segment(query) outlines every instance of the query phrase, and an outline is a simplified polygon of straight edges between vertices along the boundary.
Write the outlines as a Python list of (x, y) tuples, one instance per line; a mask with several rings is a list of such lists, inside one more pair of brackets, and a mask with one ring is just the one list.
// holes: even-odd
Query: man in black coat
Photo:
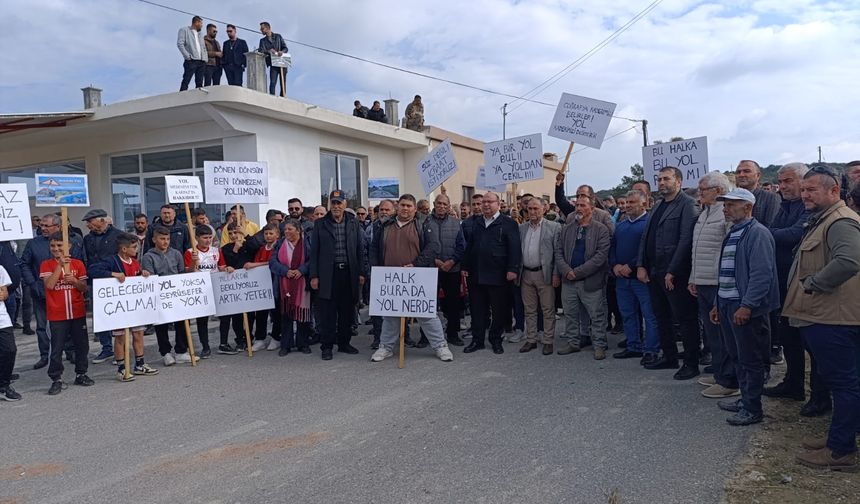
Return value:
[[(86, 257), (86, 265), (88, 270), (93, 266), (117, 254), (117, 239), (123, 232), (115, 227), (107, 221), (107, 213), (102, 209), (92, 209), (83, 216), (83, 220), (90, 232), (83, 238)], [(102, 346), (101, 352), (93, 359), (93, 363), (101, 363), (113, 359), (113, 340), (110, 330), (96, 333)], [(151, 239), (146, 241), (151, 243)]]
[[(181, 223), (176, 220), (176, 210), (174, 206), (170, 204), (163, 204), (160, 211), (161, 225), (170, 230), (170, 247), (175, 249), (183, 254), (187, 251), (191, 249), (191, 243), (187, 225)], [(143, 246), (144, 253), (154, 247), (152, 239), (154, 226), (150, 226), (147, 230)], [(116, 251), (111, 252), (116, 254)]]
[(484, 339), (488, 314), (492, 313), (492, 320), (489, 332), (489, 340), (494, 353), (499, 354), (503, 353), (502, 338), (503, 329), (511, 315), (510, 283), (516, 281), (522, 260), (521, 244), (518, 226), (511, 218), (500, 213), (500, 199), (496, 193), (488, 192), (483, 197), (481, 205), (482, 213), (471, 217), (471, 231), (461, 268), (467, 280), (471, 306), (472, 342), (463, 350), (466, 354), (485, 348)]
[(243, 80), (243, 76), (246, 65), (246, 58), (245, 54), (250, 51), (246, 41), (237, 37), (237, 28), (229, 23), (226, 27), (228, 38), (223, 44), (222, 49), (222, 66), (229, 85), (242, 86)]
[(683, 174), (677, 167), (666, 166), (658, 173), (658, 189), (662, 197), (650, 212), (640, 245), (637, 272), (638, 280), (649, 285), (653, 310), (657, 318), (663, 356), (645, 364), (646, 369), (678, 369), (678, 354), (674, 326), (679, 326), (684, 347), (684, 365), (673, 377), (679, 380), (691, 379), (699, 374), (699, 332), (696, 299), (686, 290), (692, 266), (692, 236), (697, 217), (695, 201), (681, 190)]
[(330, 209), (326, 216), (316, 221), (312, 233), (310, 259), (310, 284), (312, 289), (316, 291), (320, 317), (321, 355), (323, 360), (331, 360), (333, 346), (337, 342), (339, 352), (354, 354), (359, 353), (358, 349), (350, 345), (352, 323), (356, 305), (361, 297), (361, 287), (365, 282), (368, 270), (367, 261), (367, 252), (364, 235), (361, 231), (356, 218), (346, 212), (346, 194), (341, 190), (333, 190), (329, 197)]

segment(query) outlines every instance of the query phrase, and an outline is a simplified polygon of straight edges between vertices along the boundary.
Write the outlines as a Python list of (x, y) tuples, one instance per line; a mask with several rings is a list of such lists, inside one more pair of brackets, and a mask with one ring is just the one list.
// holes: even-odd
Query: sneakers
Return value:
[(74, 383), (75, 385), (84, 386), (91, 386), (95, 384), (93, 380), (85, 374), (81, 374), (76, 376)]
[(742, 407), (738, 412), (726, 419), (727, 423), (734, 426), (746, 426), (759, 423), (763, 420), (763, 413), (752, 413)]
[(263, 351), (267, 346), (267, 344), (265, 340), (257, 340), (253, 343), (252, 347), (252, 351), (255, 352)]
[[(379, 349), (375, 351), (371, 358), (371, 362), (380, 362), (389, 357), (393, 356), (392, 352), (384, 347), (380, 347)], [(453, 356), (451, 356), (451, 360), (453, 360)], [(448, 353), (450, 356), (450, 351)], [(447, 348), (448, 347), (442, 347)]]
[(8, 401), (13, 402), (21, 400), (21, 395), (15, 391), (15, 389), (10, 385), (8, 385), (4, 388), (0, 388), (0, 400)]
[(509, 337), (508, 335), (507, 341), (511, 343), (517, 343), (522, 342), (525, 336), (524, 335), (522, 330), (518, 329), (516, 329)]
[(274, 338), (270, 338), (268, 344), (266, 348), (267, 351), (272, 351), (279, 350), (280, 348), (280, 341), (274, 339)]
[[(176, 354), (175, 358), (175, 362), (181, 364), (188, 363), (192, 363), (192, 358), (189, 352), (184, 352), (186, 353)], [(195, 354), (194, 360), (195, 362), (200, 359)]]
[(133, 375), (155, 375), (160, 372), (156, 369), (155, 369), (144, 363), (140, 366), (135, 365), (133, 369)]
[(123, 382), (127, 382), (134, 381), (135, 379), (134, 373), (126, 377), (123, 371), (118, 371), (116, 375), (117, 382), (118, 381)]
[(91, 361), (95, 364), (99, 364), (114, 358), (114, 353), (111, 351), (107, 351), (103, 350)]
[(710, 387), (716, 384), (716, 382), (713, 376), (703, 376), (698, 379), (698, 384), (703, 386)]
[(857, 471), (860, 467), (857, 463), (857, 452), (838, 457), (833, 454), (832, 450), (826, 447), (808, 452), (796, 456), (796, 461), (805, 466), (818, 469), (828, 469), (836, 471), (848, 471), (852, 472)]
[(199, 354), (198, 355), (200, 359), (207, 359), (211, 357), (211, 349), (207, 347), (208, 348), (203, 348)]
[(718, 384), (714, 384), (707, 388), (702, 391), (701, 395), (707, 398), (714, 398), (718, 399), (732, 397), (741, 395), (739, 389), (732, 389), (724, 387)]
[(228, 344), (221, 344), (218, 348), (217, 353), (227, 355), (234, 355), (238, 354), (238, 349), (234, 348)]
[(771, 349), (770, 360), (771, 365), (777, 365), (784, 364), (785, 362), (783, 354), (782, 347), (775, 347)]
[(721, 410), (731, 412), (739, 412), (742, 408), (742, 403), (740, 399), (736, 400), (722, 400), (717, 402), (717, 405)]
[(68, 387), (62, 380), (54, 380), (48, 391), (48, 395), (56, 395), (60, 394), (62, 390)]
[(449, 362), (453, 361), (453, 355), (447, 346), (443, 346), (436, 349), (435, 352), (437, 357), (444, 362)]
[(172, 353), (169, 352), (163, 356), (163, 362), (164, 366), (168, 367), (173, 365), (176, 363), (176, 359), (174, 357)]

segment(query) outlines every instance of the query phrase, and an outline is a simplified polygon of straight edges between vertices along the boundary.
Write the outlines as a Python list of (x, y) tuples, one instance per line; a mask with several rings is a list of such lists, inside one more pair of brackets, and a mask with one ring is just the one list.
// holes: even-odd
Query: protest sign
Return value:
[(190, 273), (169, 276), (155, 277), (158, 285), (157, 296), (158, 323), (166, 323), (206, 316), (215, 315), (216, 312), (212, 286), (211, 273), (207, 272), (194, 272)]
[(548, 134), (553, 137), (598, 149), (600, 149), (616, 107), (614, 103), (563, 93), (560, 100)]
[(271, 309), (275, 307), (272, 284), (271, 272), (268, 266), (263, 266), (248, 270), (239, 268), (232, 273), (221, 272), (212, 274), (212, 284), (217, 316), (222, 316)]
[(438, 272), (437, 268), (426, 268), (374, 267), (371, 272), (370, 315), (375, 316), (429, 318), (436, 316), (437, 306), (437, 288)]
[(200, 182), (199, 177), (195, 176), (168, 176), (164, 176), (166, 186), (168, 203), (183, 203), (204, 202), (203, 193)]
[(541, 134), (537, 133), (505, 140), (487, 143), (484, 150), (485, 172), (485, 183), (491, 186), (496, 186), (524, 182), (530, 180), (539, 180), (543, 178), (543, 158)]
[(709, 171), (708, 160), (707, 137), (699, 137), (690, 139), (651, 145), (642, 148), (644, 175), (651, 180), (655, 187), (659, 171), (665, 166), (674, 166), (681, 170), (683, 177), (682, 188), (688, 188), (697, 187), (698, 181), (703, 175)]
[(36, 184), (35, 207), (69, 206), (84, 207), (90, 206), (88, 191), (87, 175), (69, 175), (35, 174)]
[(400, 197), (399, 184), (399, 180), (396, 178), (377, 178), (368, 180), (368, 199), (396, 199)]
[(0, 242), (33, 238), (29, 201), (26, 184), (17, 184), (0, 184)]
[(269, 202), (268, 179), (268, 167), (266, 162), (210, 161), (204, 161), (205, 194), (206, 204), (234, 204), (241, 203), (256, 204)]
[(506, 190), (506, 185), (492, 186), (486, 183), (486, 171), (484, 166), (480, 166), (477, 171), (476, 177), (475, 188), (477, 190), (487, 190), (497, 192), (502, 192)]
[(426, 195), (428, 195), (456, 172), (458, 168), (455, 160), (453, 151), (450, 140), (446, 139), (429, 153), (419, 162), (417, 167), (422, 186)]
[(271, 67), (287, 68), (291, 67), (291, 54), (288, 52), (284, 52), (279, 56), (275, 53), (270, 53), (271, 63)]
[(94, 331), (98, 332), (146, 325), (152, 323), (157, 323), (157, 306), (156, 291), (158, 287), (155, 276), (145, 277), (128, 277), (121, 283), (115, 278), (98, 278), (93, 280), (93, 313)]

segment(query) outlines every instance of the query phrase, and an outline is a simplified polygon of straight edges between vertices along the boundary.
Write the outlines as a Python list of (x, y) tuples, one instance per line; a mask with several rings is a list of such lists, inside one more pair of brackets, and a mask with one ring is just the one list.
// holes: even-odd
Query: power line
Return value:
[[(567, 75), (602, 49), (618, 38), (621, 34), (647, 15), (660, 4), (664, 0), (655, 0), (650, 4), (610, 35), (562, 70), (554, 74), (537, 86), (523, 95), (526, 97), (533, 97), (542, 92), (554, 84)], [(529, 98), (522, 98), (523, 102), (513, 107), (508, 114), (522, 106), (527, 101), (533, 101)]]
[[(635, 125), (612, 135), (604, 139), (604, 143), (629, 131), (637, 128), (637, 126)], [(592, 148), (587, 146), (582, 147), (574, 150), (573, 153), (581, 152), (581, 151)]]
[[(519, 96), (445, 78), (411, 70), (339, 51), (326, 48), (319, 46), (285, 38), (287, 42), (323, 52), (347, 58), (396, 71), (420, 77), (499, 96), (521, 101), (543, 105), (555, 108), (556, 104), (531, 99), (524, 96)], [(137, 0), (138, 2), (183, 14), (193, 16), (198, 14), (148, 0)], [(239, 28), (256, 33), (256, 29), (240, 25), (235, 25)], [(227, 21), (206, 17), (206, 19), (226, 25)], [(633, 121), (637, 120), (618, 116), (612, 117)], [(663, 0), (657, 0), (658, 4)]]

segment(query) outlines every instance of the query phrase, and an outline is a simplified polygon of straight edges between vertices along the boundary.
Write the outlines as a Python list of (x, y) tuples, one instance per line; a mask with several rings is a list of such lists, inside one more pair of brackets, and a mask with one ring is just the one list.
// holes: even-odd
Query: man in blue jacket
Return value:
[(723, 243), (719, 267), (719, 285), (715, 305), (711, 312), (711, 322), (720, 324), (725, 343), (726, 357), (735, 367), (742, 398), (738, 400), (725, 399), (718, 402), (719, 409), (735, 413), (725, 420), (731, 425), (744, 426), (761, 422), (763, 417), (761, 397), (765, 381), (766, 366), (769, 361), (770, 351), (769, 333), (761, 331), (771, 312), (780, 306), (775, 257), (774, 239), (768, 229), (752, 217), (755, 196), (747, 189), (737, 188), (717, 198), (724, 203), (724, 214), (733, 225)]
[[(40, 369), (48, 364), (50, 345), (50, 337), (48, 330), (44, 282), (40, 278), (40, 266), (43, 261), (51, 258), (49, 235), (61, 231), (61, 219), (55, 214), (48, 214), (43, 217), (40, 224), (41, 234), (28, 242), (21, 257), (21, 269), (22, 281), (29, 286), (33, 302), (33, 308), (37, 326), (36, 332), (40, 358), (34, 365), (34, 369)], [(85, 262), (87, 257), (80, 238), (75, 235), (70, 234), (70, 256)]]

